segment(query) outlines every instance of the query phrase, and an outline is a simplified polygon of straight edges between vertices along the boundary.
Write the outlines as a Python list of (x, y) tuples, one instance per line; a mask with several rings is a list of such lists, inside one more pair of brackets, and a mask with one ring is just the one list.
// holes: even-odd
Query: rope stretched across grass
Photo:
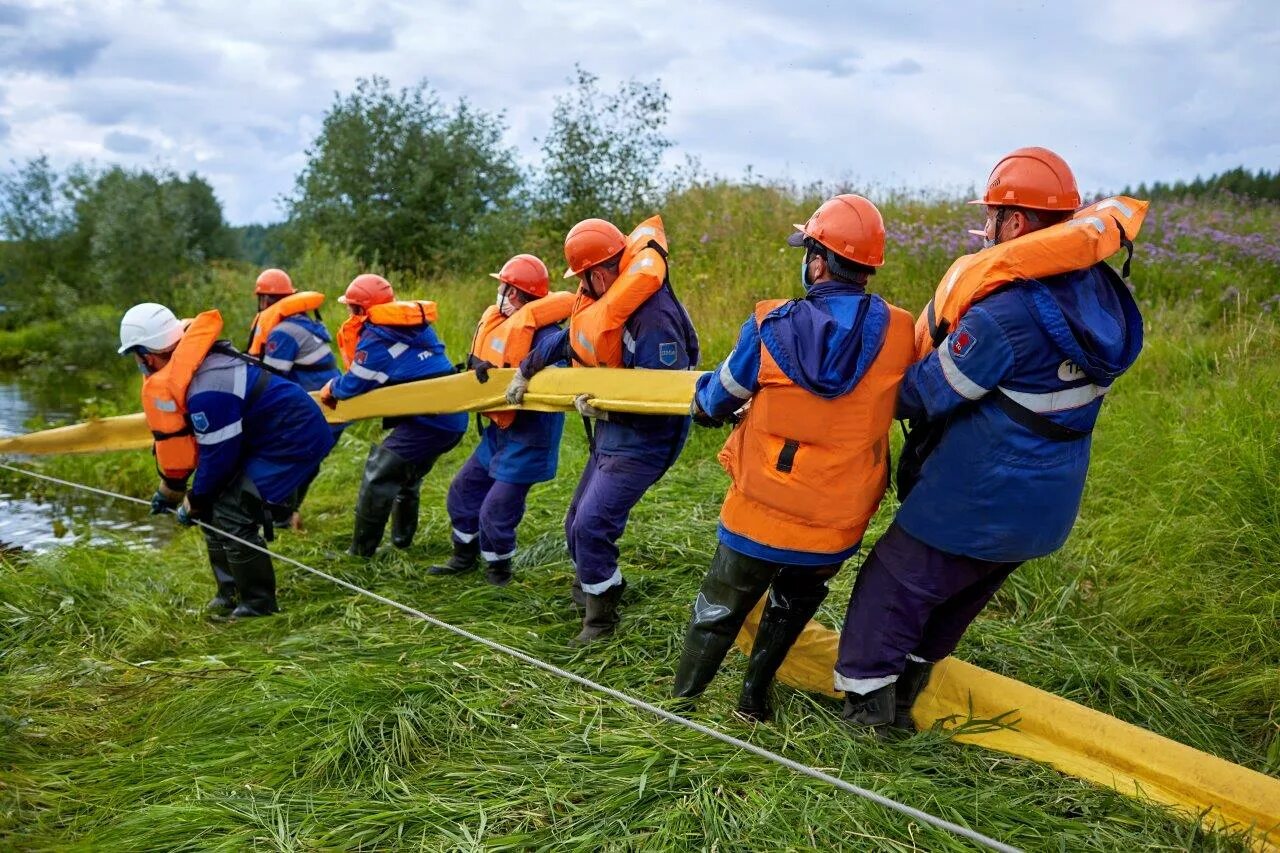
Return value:
[[(823, 771), (684, 717), (650, 703), (554, 665), (514, 648), (478, 635), (404, 604), (281, 554), (274, 553), (254, 543), (195, 519), (200, 527), (283, 561), (311, 574), (439, 628), (626, 704), (734, 747), (831, 786), (988, 848), (1006, 853), (1020, 853), (1019, 849), (971, 829), (912, 807)], [(150, 506), (149, 501), (1, 463), (0, 469), (112, 499)]]

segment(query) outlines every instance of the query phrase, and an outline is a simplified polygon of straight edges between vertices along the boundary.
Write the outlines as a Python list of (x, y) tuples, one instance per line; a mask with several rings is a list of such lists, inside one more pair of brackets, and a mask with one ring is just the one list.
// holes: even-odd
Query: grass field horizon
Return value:
[[(240, 624), (213, 623), (200, 612), (212, 589), (200, 535), (185, 531), (160, 550), (78, 546), (1, 559), (0, 844), (17, 848), (331, 849), (407, 845), (440, 848), (970, 849), (959, 840), (516, 664), (278, 563), (283, 614)], [(1280, 421), (1273, 412), (1280, 389), (1280, 205), (1222, 198), (1155, 203), (1137, 245), (1132, 282), (1146, 318), (1147, 348), (1104, 405), (1081, 515), (1065, 548), (1018, 570), (963, 641), (957, 656), (1272, 776), (1280, 776)], [(424, 568), (448, 553), (447, 482), (474, 444), (474, 434), (427, 478), (417, 543), (365, 563), (345, 556), (356, 485), (375, 423), (348, 429), (308, 497), (304, 536), (281, 535), (272, 547), (434, 615), (650, 701), (667, 696), (689, 606), (715, 545), (715, 521), (727, 481), (713, 458), (725, 432), (696, 430), (680, 461), (638, 507), (621, 546), (629, 585), (619, 636), (582, 652), (566, 645), (577, 630), (560, 524), (586, 453), (580, 428), (569, 418), (558, 479), (533, 489), (511, 587), (492, 589), (478, 576), (428, 578)], [(777, 721), (752, 728), (731, 716), (743, 659), (733, 653), (693, 718), (1025, 849), (1242, 849), (1241, 837), (1203, 831), (1192, 818), (931, 732), (885, 744), (850, 736), (832, 701), (779, 687)], [(701, 333), (704, 370), (725, 356), (755, 300), (800, 295), (799, 255), (782, 241), (819, 201), (769, 187), (711, 184), (682, 191), (660, 209), (672, 239), (672, 279)], [(890, 239), (886, 265), (870, 287), (917, 313), (981, 216), (958, 200), (893, 197), (882, 203)], [(437, 279), (388, 273), (400, 295), (439, 301), (441, 332), (457, 361), (494, 286), (484, 269)], [(233, 264), (153, 297), (186, 313), (216, 304), (233, 330), (248, 324), (253, 270)], [(145, 498), (155, 485), (150, 457), (140, 453), (42, 461), (45, 471)], [(343, 253), (317, 244), (289, 270), (299, 285), (336, 296), (361, 268)], [(91, 368), (125, 307), (81, 305), (82, 340), (46, 355)], [(0, 362), (16, 364), (49, 338), (29, 328), (0, 333)], [(136, 378), (103, 392), (92, 413), (136, 411)], [(838, 625), (860, 557), (840, 573), (820, 618)], [(561, 263), (556, 245), (512, 246), (512, 252), (538, 250), (556, 275)], [(865, 540), (875, 542), (897, 507), (888, 496)]]

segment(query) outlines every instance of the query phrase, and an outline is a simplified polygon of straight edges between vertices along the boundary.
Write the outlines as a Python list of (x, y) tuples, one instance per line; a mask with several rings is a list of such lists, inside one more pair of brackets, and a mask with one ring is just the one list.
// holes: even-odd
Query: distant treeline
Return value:
[(1191, 196), (1196, 197), (1225, 193), (1249, 198), (1267, 200), (1280, 200), (1280, 170), (1273, 172), (1265, 170), (1253, 171), (1238, 167), (1206, 178), (1197, 177), (1192, 181), (1178, 181), (1173, 183), (1157, 182), (1150, 184), (1139, 184), (1136, 189), (1126, 188), (1124, 194), (1145, 199), (1165, 199)]

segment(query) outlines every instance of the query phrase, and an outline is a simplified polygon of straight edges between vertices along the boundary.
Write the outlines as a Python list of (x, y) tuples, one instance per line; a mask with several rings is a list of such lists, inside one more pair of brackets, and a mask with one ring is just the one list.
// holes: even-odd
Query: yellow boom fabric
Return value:
[[(996, 725), (971, 724), (954, 735), (957, 740), (1048, 764), (1064, 773), (1185, 810), (1209, 826), (1252, 829), (1256, 848), (1280, 850), (1280, 780), (1239, 766), (1006, 677), (950, 658), (938, 664), (912, 715), (922, 729), (940, 723), (949, 730), (968, 721), (999, 721)], [(544, 370), (531, 381), (524, 408), (546, 411), (571, 411), (576, 394), (591, 394), (598, 409), (653, 414), (686, 413), (699, 372), (569, 368)], [(324, 412), (331, 423), (400, 415), (510, 409), (502, 396), (514, 370), (494, 370), (483, 386), (469, 373), (377, 390)], [(99, 420), (0, 440), (0, 454), (52, 454), (93, 453), (148, 448), (152, 440), (141, 414)], [(778, 675), (783, 682), (804, 690), (831, 695), (838, 634), (816, 622), (809, 623)], [(760, 602), (738, 638), (738, 648), (749, 652), (764, 602)]]

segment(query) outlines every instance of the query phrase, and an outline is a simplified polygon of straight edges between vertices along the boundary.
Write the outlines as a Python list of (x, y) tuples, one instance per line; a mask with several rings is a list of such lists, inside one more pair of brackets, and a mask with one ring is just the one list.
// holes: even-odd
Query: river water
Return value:
[[(0, 550), (46, 551), (54, 547), (85, 541), (96, 544), (118, 541), (132, 546), (146, 547), (164, 540), (172, 533), (172, 524), (150, 516), (146, 507), (110, 499), (7, 474), (0, 491)], [(20, 375), (0, 374), (0, 435), (12, 435), (40, 427), (38, 420), (61, 421), (71, 418), (78, 409), (79, 402), (93, 390), (82, 387), (71, 378), (64, 382), (34, 384), (23, 380)], [(32, 460), (5, 459), (20, 466)]]

